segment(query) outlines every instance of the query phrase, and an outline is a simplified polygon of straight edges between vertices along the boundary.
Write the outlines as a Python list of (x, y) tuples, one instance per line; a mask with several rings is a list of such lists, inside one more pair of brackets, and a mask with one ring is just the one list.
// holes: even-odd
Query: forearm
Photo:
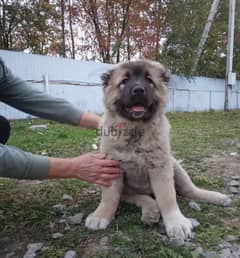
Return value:
[(80, 124), (78, 124), (82, 127), (88, 128), (92, 128), (94, 129), (98, 128), (99, 124), (101, 118), (97, 115), (92, 113), (86, 112), (84, 112), (81, 116), (80, 120)]
[(50, 162), (48, 157), (37, 155), (32, 154), (18, 149), (13, 147), (0, 144), (0, 177), (5, 177), (19, 179), (39, 179), (41, 180), (46, 178), (48, 174), (49, 170)]
[(12, 75), (11, 71), (6, 67), (0, 58), (0, 100), (7, 104), (27, 113), (40, 117), (61, 122), (75, 125), (79, 125), (79, 120), (80, 122), (82, 112), (67, 101), (63, 99), (51, 97), (40, 91), (33, 88), (22, 80)]
[(72, 158), (50, 158), (50, 166), (48, 176), (49, 179), (58, 178), (76, 178), (91, 183), (95, 183), (106, 186), (110, 186), (113, 180), (119, 177), (121, 172), (118, 161), (109, 160), (105, 160), (105, 154), (96, 154), (88, 153), (86, 154)]
[(77, 173), (75, 173), (74, 164), (71, 158), (50, 158), (50, 165), (48, 174), (47, 178), (51, 179), (58, 178), (73, 178), (77, 176), (73, 176)]

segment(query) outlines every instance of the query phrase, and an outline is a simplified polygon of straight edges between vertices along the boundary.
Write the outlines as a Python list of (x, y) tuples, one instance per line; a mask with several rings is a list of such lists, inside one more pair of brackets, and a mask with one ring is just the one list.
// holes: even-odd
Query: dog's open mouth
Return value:
[(134, 105), (132, 106), (128, 108), (127, 108), (129, 113), (130, 113), (133, 119), (140, 119), (144, 117), (146, 110), (146, 108), (142, 105)]

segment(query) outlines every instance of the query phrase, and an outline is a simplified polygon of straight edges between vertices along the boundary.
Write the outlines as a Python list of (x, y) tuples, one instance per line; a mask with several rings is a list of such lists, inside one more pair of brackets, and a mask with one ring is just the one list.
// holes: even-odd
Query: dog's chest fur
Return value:
[(128, 122), (124, 127), (118, 128), (119, 122), (115, 121), (110, 121), (103, 118), (102, 125), (106, 132), (111, 128), (117, 128), (113, 136), (110, 132), (107, 134), (101, 136), (101, 146), (100, 148), (101, 152), (107, 153), (109, 158), (119, 160), (121, 161), (121, 165), (124, 170), (124, 185), (129, 189), (137, 193), (147, 194), (151, 194), (152, 192), (149, 175), (153, 171), (160, 171), (162, 166), (164, 165), (166, 153), (166, 148), (168, 151), (169, 142), (168, 133), (169, 129), (167, 120), (165, 116), (161, 119), (157, 119), (150, 123), (135, 124)]

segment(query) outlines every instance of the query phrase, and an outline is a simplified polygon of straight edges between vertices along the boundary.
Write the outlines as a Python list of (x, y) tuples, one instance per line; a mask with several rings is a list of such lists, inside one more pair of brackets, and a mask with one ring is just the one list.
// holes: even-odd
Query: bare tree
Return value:
[(14, 1), (14, 2), (6, 0), (1, 0), (0, 3), (0, 47), (4, 49), (12, 49), (13, 47), (13, 42), (14, 32), (20, 20), (20, 11), (21, 7), (19, 3), (19, 1)]
[(101, 61), (109, 63), (117, 63), (124, 59), (129, 59), (141, 52), (143, 57), (156, 58), (160, 51), (160, 45), (159, 43), (162, 36), (163, 27), (165, 26), (162, 12), (165, 6), (157, 0), (146, 0), (142, 1), (134, 0), (110, 0), (106, 1), (88, 0), (78, 0), (80, 8), (81, 24), (85, 24), (85, 29), (84, 31), (87, 38), (91, 39), (88, 50), (91, 49)]
[(61, 0), (61, 26), (62, 40), (61, 51), (60, 51), (62, 56), (65, 57), (66, 57), (66, 46), (65, 31), (65, 0)]
[(208, 19), (201, 37), (196, 53), (196, 57), (195, 57), (191, 72), (192, 76), (194, 74), (200, 57), (202, 53), (205, 43), (208, 37), (209, 32), (211, 28), (212, 24), (214, 20), (215, 15), (217, 11), (217, 10), (220, 0), (214, 0), (211, 7), (209, 14)]
[(73, 9), (72, 4), (72, 0), (69, 0), (69, 26), (70, 30), (71, 44), (71, 53), (72, 59), (75, 59), (75, 44), (73, 30), (73, 22), (72, 7)]

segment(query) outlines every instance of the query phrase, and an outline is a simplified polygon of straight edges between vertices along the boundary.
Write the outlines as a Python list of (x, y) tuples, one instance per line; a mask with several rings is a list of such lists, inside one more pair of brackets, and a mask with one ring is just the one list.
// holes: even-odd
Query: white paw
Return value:
[(232, 199), (228, 196), (224, 194), (221, 194), (220, 199), (219, 197), (220, 201), (219, 199), (219, 204), (223, 206), (230, 206), (232, 202)]
[(142, 210), (142, 215), (141, 220), (146, 224), (150, 225), (156, 223), (158, 223), (160, 218), (160, 211), (156, 202), (154, 202), (150, 205), (146, 205)]
[(103, 218), (97, 217), (92, 214), (90, 214), (87, 218), (85, 222), (85, 226), (90, 229), (93, 230), (97, 230), (106, 229), (109, 224), (110, 224), (110, 220), (106, 219), (107, 218)]
[(193, 226), (192, 225), (191, 220), (183, 216), (180, 211), (175, 211), (175, 212), (166, 217), (164, 221), (165, 222), (166, 232), (169, 238), (172, 238), (180, 240), (185, 240), (193, 237), (192, 230)]

